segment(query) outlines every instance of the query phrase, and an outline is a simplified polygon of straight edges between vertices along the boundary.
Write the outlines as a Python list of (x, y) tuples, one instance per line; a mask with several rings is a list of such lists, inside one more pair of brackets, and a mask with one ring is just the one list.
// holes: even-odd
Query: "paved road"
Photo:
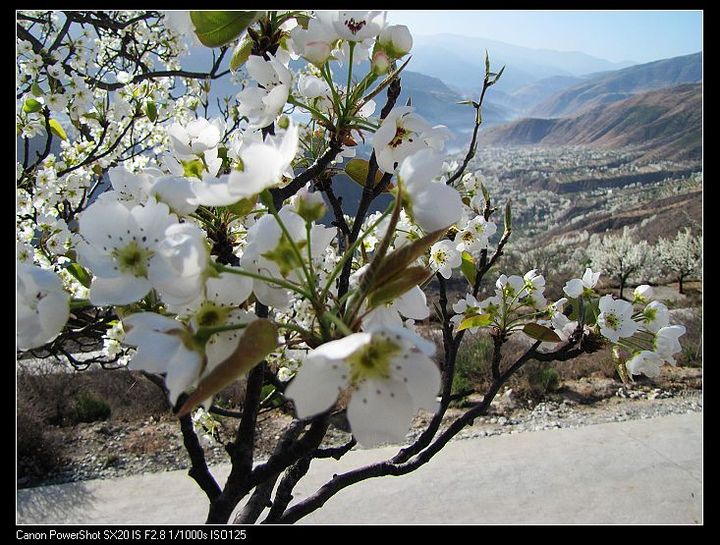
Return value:
[[(452, 442), (426, 465), (410, 475), (369, 480), (336, 494), (322, 509), (303, 519), (302, 523), (486, 524), (491, 523), (702, 523), (702, 413), (691, 413), (653, 419), (594, 425), (581, 428), (531, 432)], [(206, 512), (205, 496), (183, 470), (114, 479), (65, 484), (18, 491), (17, 518), (19, 523), (203, 523)], [(353, 451), (340, 460), (315, 460), (310, 473), (296, 490), (296, 499), (305, 498), (333, 474), (393, 455), (395, 448)], [(224, 479), (228, 466), (214, 468), (215, 474)]]

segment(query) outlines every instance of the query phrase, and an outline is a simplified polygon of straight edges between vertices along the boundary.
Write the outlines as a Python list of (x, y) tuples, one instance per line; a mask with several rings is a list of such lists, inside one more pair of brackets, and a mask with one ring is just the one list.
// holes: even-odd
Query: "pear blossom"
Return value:
[(249, 75), (258, 83), (257, 87), (248, 86), (237, 94), (238, 103), (237, 108), (239, 116), (246, 116), (249, 120), (249, 128), (262, 128), (271, 124), (281, 112), (289, 96), (292, 83), (292, 74), (276, 57), (269, 55), (271, 59), (267, 60), (260, 56), (250, 55), (245, 65)]
[(626, 301), (613, 299), (612, 295), (605, 295), (599, 299), (599, 307), (600, 313), (597, 319), (597, 323), (600, 328), (600, 333), (612, 342), (616, 342), (621, 338), (631, 337), (639, 328), (639, 324), (632, 319), (633, 309), (632, 304)]
[[(452, 309), (456, 314), (449, 320), (458, 328), (460, 324), (466, 318), (486, 313), (491, 310), (493, 305), (497, 306), (500, 302), (497, 297), (492, 297), (480, 302), (470, 293), (467, 293), (464, 299), (459, 299), (458, 302), (452, 305)], [(469, 328), (472, 333), (477, 332), (480, 328), (480, 326)]]
[(312, 99), (329, 95), (331, 91), (327, 83), (322, 79), (312, 75), (302, 74), (298, 80), (298, 92), (301, 96)]
[(572, 279), (567, 282), (564, 287), (563, 290), (568, 297), (577, 298), (590, 291), (594, 288), (598, 281), (600, 276), (600, 272), (593, 272), (591, 268), (586, 268), (585, 272), (582, 279)]
[(382, 49), (379, 49), (372, 53), (371, 62), (371, 69), (374, 74), (379, 76), (388, 73), (392, 65), (392, 61), (388, 54)]
[[(247, 232), (247, 245), (241, 259), (240, 265), (245, 270), (268, 277), (280, 279), (287, 278), (298, 281), (302, 263), (292, 249), (293, 242), (304, 259), (307, 254), (307, 244), (305, 220), (287, 206), (279, 211), (278, 216), (292, 239), (291, 243), (273, 215), (264, 215)], [(253, 291), (260, 302), (267, 305), (283, 309), (289, 305), (290, 298), (287, 290), (274, 284), (254, 278), (253, 283)], [(327, 228), (321, 225), (313, 225), (310, 230), (310, 252), (313, 259), (320, 257), (336, 235), (336, 229)]]
[[(361, 41), (353, 42), (353, 53), (352, 57), (354, 65), (358, 65), (366, 61), (370, 58), (370, 53), (373, 43), (373, 39), (368, 39)], [(340, 41), (337, 47), (333, 50), (332, 55), (340, 67), (344, 66), (346, 62), (349, 62), (350, 56), (350, 42), (344, 41)]]
[(430, 149), (424, 149), (404, 159), (400, 166), (398, 174), (400, 182), (405, 189), (404, 193), (406, 208), (413, 219), (424, 231), (430, 232), (451, 226), (460, 219), (463, 209), (462, 200), (458, 191), (441, 182), (434, 182), (433, 178), (438, 174), (442, 164), (442, 157)]
[(56, 273), (50, 270), (40, 268), (28, 263), (17, 262), (16, 298), (17, 310), (17, 332), (16, 340), (18, 349), (25, 350), (39, 347), (55, 339), (62, 330), (69, 317), (69, 294), (64, 290), (62, 282)]
[(451, 135), (444, 125), (432, 126), (420, 116), (414, 113), (414, 108), (409, 106), (400, 106), (392, 109), (385, 118), (373, 137), (372, 143), (379, 168), (385, 172), (394, 172), (396, 163), (400, 163), (407, 157), (414, 153), (429, 147), (439, 152), (444, 148), (445, 140)]
[(55, 112), (59, 112), (64, 111), (68, 104), (68, 98), (63, 94), (59, 94), (51, 93), (45, 97), (45, 102), (47, 106), (51, 111)]
[(661, 371), (661, 365), (664, 363), (662, 357), (654, 351), (644, 350), (634, 355), (625, 364), (628, 371), (631, 375), (635, 375), (644, 374), (649, 377), (653, 378), (659, 376)]
[(460, 299), (457, 303), (453, 304), (452, 307), (453, 311), (458, 314), (463, 314), (471, 312), (478, 312), (480, 305), (475, 297), (471, 294), (467, 293), (464, 299)]
[(646, 306), (642, 314), (643, 324), (645, 328), (654, 333), (656, 333), (661, 329), (669, 325), (669, 312), (667, 306), (662, 303), (657, 301), (653, 301)]
[(173, 227), (177, 222), (177, 218), (164, 203), (149, 200), (146, 204), (129, 208), (116, 201), (98, 201), (86, 209), (80, 216), (79, 223), (82, 240), (77, 243), (78, 260), (94, 273), (89, 299), (96, 306), (113, 304), (122, 305), (141, 300), (153, 286), (176, 302), (177, 298), (192, 300), (195, 296), (192, 288), (201, 288), (199, 269), (206, 255), (201, 248), (201, 232), (190, 227)]
[(176, 155), (179, 159), (192, 159), (202, 154), (206, 151), (217, 146), (220, 142), (224, 129), (224, 122), (220, 118), (216, 118), (210, 121), (204, 118), (198, 118), (193, 120), (184, 126), (178, 123), (174, 123), (168, 127), (167, 132)]
[(457, 234), (455, 238), (458, 251), (466, 251), (471, 254), (475, 255), (482, 250), (487, 248), (491, 236), (495, 234), (497, 227), (495, 223), (487, 220), (481, 215), (471, 219), (466, 225), (464, 229)]
[(312, 193), (309, 189), (310, 184), (307, 184), (296, 193), (292, 200), (294, 208), (298, 215), (308, 222), (316, 221), (322, 218), (326, 212), (326, 208), (322, 193), (318, 191)]
[(453, 242), (448, 240), (441, 240), (433, 245), (430, 249), (430, 256), (429, 260), (430, 266), (433, 270), (439, 272), (444, 278), (449, 279), (452, 275), (452, 269), (460, 266), (462, 262), (462, 257), (460, 252), (458, 252)]
[[(542, 324), (552, 328), (553, 330), (563, 342), (567, 342), (572, 334), (578, 327), (578, 321), (572, 321), (560, 311), (557, 311), (553, 313), (549, 323)], [(541, 352), (548, 352), (557, 350), (558, 346), (558, 342), (550, 342), (546, 341), (539, 344), (538, 349)]]
[(342, 339), (325, 343), (309, 353), (295, 377), (284, 394), (295, 403), (298, 418), (307, 418), (330, 409), (335, 403), (340, 393), (348, 387), (352, 392), (347, 409), (347, 416), (353, 435), (361, 445), (369, 447), (385, 442), (401, 442), (408, 431), (412, 418), (418, 409), (434, 410), (441, 380), (438, 368), (429, 357), (435, 352), (435, 345), (403, 328), (381, 327), (372, 331), (351, 334)]
[(656, 353), (665, 361), (675, 366), (674, 355), (682, 351), (682, 347), (679, 341), (679, 337), (685, 334), (686, 328), (681, 325), (665, 326), (658, 330), (655, 336), (653, 346)]
[(155, 252), (159, 259), (153, 260), (153, 266), (148, 269), (148, 277), (166, 304), (180, 304), (192, 300), (201, 291), (206, 278), (209, 259), (209, 252), (203, 231), (195, 225), (186, 223), (170, 224), (165, 231), (164, 237), (155, 247)]
[(400, 58), (407, 54), (411, 50), (413, 43), (412, 36), (407, 26), (403, 25), (387, 25), (380, 33), (377, 39), (377, 43), (379, 47), (394, 58)]
[(381, 325), (402, 327), (404, 323), (401, 316), (403, 316), (411, 320), (423, 320), (429, 317), (430, 311), (427, 305), (427, 299), (425, 294), (419, 286), (415, 286), (406, 292), (393, 301), (375, 308), (368, 313), (363, 320), (363, 330), (368, 331)]
[(633, 303), (648, 303), (654, 296), (654, 291), (652, 287), (648, 285), (640, 285), (635, 288), (633, 295)]
[(512, 300), (518, 301), (528, 295), (528, 286), (527, 286), (524, 278), (517, 275), (508, 276), (502, 273), (496, 282), (496, 294), (500, 297), (513, 301)]
[(238, 152), (241, 165), (241, 169), (234, 169), (230, 174), (215, 178), (210, 178), (194, 184), (195, 203), (213, 206), (225, 206), (236, 203), (241, 199), (253, 196), (268, 188), (278, 184), (290, 166), (298, 150), (298, 127), (292, 123), (283, 133), (273, 137), (268, 137), (265, 142), (259, 141), (250, 143), (241, 147)]
[(332, 20), (325, 20), (321, 12), (318, 17), (309, 20), (307, 30), (298, 25), (290, 31), (293, 47), (297, 54), (301, 56), (313, 64), (319, 67), (323, 66), (330, 56), (335, 42), (337, 41), (339, 37), (332, 24)]
[(533, 269), (525, 274), (523, 278), (527, 292), (527, 295), (524, 296), (524, 302), (528, 303), (539, 310), (547, 306), (547, 301), (543, 294), (545, 286), (545, 278), (538, 273), (536, 269)]
[(117, 200), (129, 208), (146, 202), (150, 196), (168, 205), (172, 212), (180, 216), (187, 215), (195, 211), (197, 207), (194, 188), (196, 184), (181, 176), (166, 176), (157, 168), (147, 168), (137, 173), (132, 172), (123, 166), (109, 169), (108, 174), (113, 190), (104, 192), (98, 197), (98, 201), (104, 201)]
[(126, 332), (124, 343), (138, 348), (128, 363), (128, 369), (147, 371), (153, 373), (166, 373), (165, 381), (171, 403), (175, 405), (180, 394), (196, 383), (204, 367), (204, 355), (201, 347), (193, 342), (191, 332), (180, 321), (151, 312), (142, 312), (123, 317), (123, 327)]
[[(196, 331), (204, 327), (215, 327), (247, 323), (255, 319), (255, 315), (239, 307), (247, 300), (251, 293), (253, 284), (251, 279), (240, 275), (225, 272), (216, 277), (212, 277), (207, 280), (204, 296), (190, 304), (184, 312), (190, 316), (189, 323), (192, 329)], [(237, 347), (242, 332), (238, 330), (230, 330), (213, 334), (206, 343), (205, 350), (208, 372), (230, 356)]]
[(333, 18), (332, 22), (335, 30), (341, 39), (351, 42), (360, 42), (369, 38), (374, 38), (381, 32), (385, 25), (386, 12), (382, 11), (339, 11)]

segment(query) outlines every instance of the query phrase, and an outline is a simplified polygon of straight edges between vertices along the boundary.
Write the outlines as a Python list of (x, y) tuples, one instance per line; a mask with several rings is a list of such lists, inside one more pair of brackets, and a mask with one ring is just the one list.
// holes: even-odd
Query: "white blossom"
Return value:
[(631, 303), (621, 300), (616, 300), (610, 295), (605, 295), (599, 299), (599, 307), (600, 313), (597, 319), (597, 323), (600, 328), (600, 333), (612, 342), (616, 342), (621, 338), (631, 337), (639, 328), (639, 324), (632, 319), (633, 308)]
[(444, 278), (449, 279), (452, 275), (452, 269), (460, 266), (462, 262), (462, 258), (461, 253), (457, 250), (455, 245), (452, 241), (446, 240), (441, 240), (430, 247), (430, 255), (429, 262), (431, 268), (441, 274)]
[(584, 293), (589, 292), (594, 288), (598, 281), (600, 276), (600, 272), (593, 272), (591, 268), (586, 268), (585, 272), (582, 279), (572, 279), (567, 282), (564, 287), (563, 290), (568, 297), (575, 298), (581, 297)]
[(434, 410), (440, 383), (440, 371), (429, 357), (435, 350), (435, 345), (402, 328), (383, 327), (371, 332), (356, 333), (324, 344), (309, 353), (295, 378), (286, 389), (285, 395), (294, 402), (299, 418), (306, 418), (332, 408), (342, 390), (350, 388), (352, 393), (347, 409), (347, 415), (353, 435), (364, 446), (373, 446), (386, 442), (399, 442), (403, 440), (417, 409)]
[(394, 108), (390, 111), (373, 137), (372, 143), (379, 168), (386, 172), (394, 172), (396, 164), (416, 152), (429, 148), (439, 151), (443, 149), (445, 141), (449, 136), (449, 132), (445, 126), (440, 125), (433, 127), (418, 115), (414, 113), (414, 108), (407, 106), (400, 106)]
[(17, 262), (16, 294), (17, 314), (17, 347), (22, 350), (26, 350), (39, 347), (55, 339), (62, 330), (69, 317), (69, 295), (63, 288), (61, 280), (54, 272), (25, 263)]

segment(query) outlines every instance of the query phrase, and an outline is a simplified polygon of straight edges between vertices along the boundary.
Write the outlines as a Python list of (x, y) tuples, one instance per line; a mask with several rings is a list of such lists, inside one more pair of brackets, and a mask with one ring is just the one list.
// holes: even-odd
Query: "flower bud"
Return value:
[(385, 74), (389, 71), (391, 64), (391, 60), (385, 51), (379, 49), (374, 52), (372, 57), (371, 66), (373, 73), (379, 76)]
[(324, 216), (326, 211), (326, 207), (322, 195), (318, 192), (311, 192), (305, 187), (298, 191), (295, 202), (295, 207), (298, 214), (300, 216), (308, 223), (318, 220)]
[(280, 116), (277, 122), (279, 128), (284, 130), (288, 128), (290, 124), (290, 121), (288, 117), (289, 116), (283, 115), (281, 116)]
[(407, 54), (411, 49), (413, 44), (413, 40), (410, 32), (407, 26), (403, 25), (390, 25), (383, 30), (378, 37), (378, 41), (385, 51), (394, 58), (399, 58)]
[(647, 285), (640, 285), (635, 288), (634, 292), (634, 296), (633, 303), (646, 303), (653, 299), (654, 291), (651, 286)]

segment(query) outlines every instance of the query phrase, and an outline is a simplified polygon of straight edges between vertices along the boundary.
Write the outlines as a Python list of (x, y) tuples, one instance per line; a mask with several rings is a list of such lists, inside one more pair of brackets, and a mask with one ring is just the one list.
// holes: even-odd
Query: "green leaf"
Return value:
[(31, 91), (34, 96), (39, 97), (43, 96), (44, 92), (40, 86), (36, 82), (31, 85)]
[(68, 140), (67, 134), (59, 122), (55, 119), (49, 119), (49, 125), (51, 132), (59, 138), (64, 141)]
[(493, 85), (499, 80), (503, 73), (505, 69), (505, 66), (503, 66), (499, 72), (496, 75), (490, 84), (491, 85)]
[(430, 233), (405, 245), (386, 256), (377, 271), (373, 281), (375, 285), (380, 286), (387, 282), (391, 281), (394, 277), (404, 270), (421, 256), (435, 243), (445, 235), (447, 228)]
[(545, 326), (535, 323), (528, 323), (523, 328), (523, 332), (534, 339), (546, 342), (561, 342), (561, 338), (551, 329)]
[[(367, 160), (356, 158), (352, 158), (345, 166), (345, 171), (348, 176), (362, 187), (364, 187), (367, 180), (369, 167), (369, 163)], [(373, 186), (377, 185), (380, 181), (382, 179), (383, 173), (378, 169), (375, 176), (375, 180)]]
[(471, 105), (475, 108), (479, 108), (479, 104), (475, 101), (468, 99), (467, 100), (463, 100), (456, 103), (462, 105)]
[(158, 116), (156, 104), (151, 100), (147, 100), (145, 111), (148, 118), (151, 122), (155, 122)]
[(230, 69), (234, 72), (238, 70), (248, 59), (251, 53), (254, 42), (247, 34), (238, 43), (234, 49), (230, 61)]
[(28, 98), (25, 102), (23, 106), (23, 111), (26, 113), (34, 113), (39, 112), (42, 108), (42, 104), (37, 100), (32, 98)]
[(489, 207), (490, 200), (490, 196), (489, 192), (482, 182), (480, 182), (480, 186), (483, 197), (485, 201), (488, 205)]
[(477, 274), (477, 269), (473, 258), (471, 254), (463, 250), (462, 257), (461, 270), (471, 286), (474, 286), (476, 280)]
[(84, 287), (89, 288), (91, 284), (92, 278), (91, 274), (87, 270), (77, 263), (73, 262), (68, 265), (67, 269), (70, 274), (81, 283)]
[(584, 302), (584, 319), (583, 323), (586, 325), (591, 326), (595, 325), (596, 321), (596, 316), (600, 314), (599, 305), (599, 298), (594, 300)]
[(255, 11), (190, 11), (191, 20), (195, 28), (195, 32), (202, 44), (208, 47), (218, 47), (226, 44), (232, 41), (250, 26), (259, 16), (261, 12)]
[(505, 231), (510, 232), (512, 228), (512, 223), (511, 204), (511, 200), (508, 200), (505, 208), (504, 223)]
[(489, 75), (490, 71), (490, 63), (489, 54), (486, 48), (485, 53), (485, 71), (486, 77)]
[(493, 319), (491, 314), (480, 314), (463, 319), (456, 331), (461, 331), (467, 329), (478, 327), (486, 327), (491, 324)]
[(392, 301), (405, 293), (409, 290), (425, 281), (428, 277), (432, 275), (432, 272), (424, 267), (415, 266), (405, 269), (391, 280), (383, 284), (377, 284), (378, 287), (369, 294), (367, 299), (368, 310)]
[(197, 387), (188, 398), (178, 412), (178, 417), (189, 414), (193, 408), (206, 399), (214, 395), (241, 376), (249, 371), (277, 347), (278, 343), (277, 327), (270, 321), (263, 319), (257, 319), (250, 323), (245, 329), (234, 352), (225, 360), (219, 364), (199, 382)]

